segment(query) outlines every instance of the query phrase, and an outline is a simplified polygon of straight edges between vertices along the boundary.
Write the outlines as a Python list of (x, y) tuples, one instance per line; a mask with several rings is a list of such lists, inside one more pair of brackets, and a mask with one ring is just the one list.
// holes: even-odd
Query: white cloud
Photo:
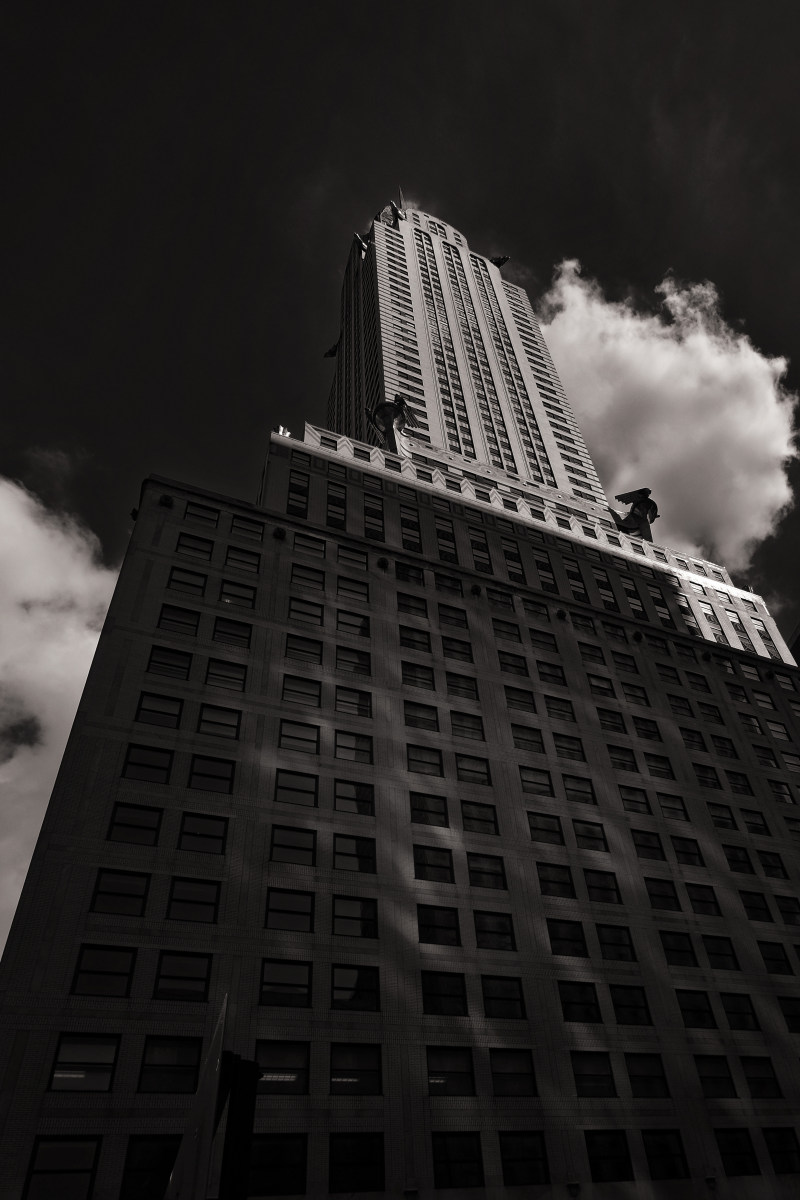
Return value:
[(114, 585), (116, 573), (99, 563), (97, 538), (69, 517), (47, 510), (37, 498), (16, 483), (0, 478), (0, 793), (0, 945), (5, 938), (18, 897)]
[(662, 313), (638, 313), (632, 304), (608, 301), (596, 281), (582, 278), (577, 261), (562, 262), (543, 302), (543, 330), (609, 499), (620, 492), (649, 486), (662, 514), (653, 529), (655, 541), (741, 569), (746, 568), (754, 546), (771, 532), (792, 499), (785, 468), (794, 451), (792, 440), (792, 396), (781, 386), (787, 360), (767, 357), (756, 349), (745, 334), (728, 326), (720, 315), (717, 291), (712, 283), (680, 284), (669, 276), (654, 290), (662, 296)]

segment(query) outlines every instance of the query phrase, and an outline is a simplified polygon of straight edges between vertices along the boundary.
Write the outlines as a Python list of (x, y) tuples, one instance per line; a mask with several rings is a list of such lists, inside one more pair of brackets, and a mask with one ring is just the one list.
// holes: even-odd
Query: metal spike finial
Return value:
[(406, 206), (403, 193), (401, 186), (398, 186), (398, 206), (401, 211), (405, 211)]

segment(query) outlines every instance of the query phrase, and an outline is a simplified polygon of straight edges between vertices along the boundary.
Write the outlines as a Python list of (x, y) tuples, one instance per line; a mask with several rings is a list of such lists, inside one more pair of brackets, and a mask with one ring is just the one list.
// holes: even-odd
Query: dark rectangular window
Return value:
[(588, 958), (588, 951), (581, 922), (547, 918), (547, 926), (552, 954), (577, 957)]
[(284, 862), (305, 866), (314, 866), (316, 861), (316, 834), (314, 830), (274, 825), (272, 831), (270, 855), (270, 861)]
[(108, 1092), (111, 1088), (120, 1041), (120, 1036), (68, 1034), (61, 1034), (51, 1073), (49, 1091), (92, 1092)]
[(330, 1043), (330, 1095), (382, 1095), (382, 1079), (381, 1046), (363, 1043)]
[(308, 1095), (310, 1043), (306, 1042), (267, 1040), (258, 1040), (256, 1044), (256, 1059), (260, 1072), (256, 1091), (260, 1095)]
[(536, 866), (539, 879), (541, 894), (546, 895), (551, 895), (569, 898), (575, 898), (576, 894), (572, 877), (571, 868), (565, 865), (537, 862)]
[(458, 910), (453, 908), (429, 905), (417, 905), (418, 927), (418, 934), (420, 943), (427, 943), (457, 946), (461, 945)]
[(739, 890), (739, 894), (747, 917), (752, 921), (770, 922), (774, 920), (765, 895), (763, 893)]
[(166, 604), (161, 607), (158, 623), (158, 628), (189, 636), (196, 636), (198, 631), (200, 618), (200, 612)]
[(77, 964), (71, 990), (73, 995), (85, 995), (115, 997), (128, 997), (136, 958), (136, 950), (128, 947), (115, 947), (96, 945), (82, 945), (79, 951)]
[(444, 775), (441, 751), (433, 747), (413, 745), (407, 745), (407, 770), (412, 772), (441, 777)]
[(659, 834), (650, 831), (631, 829), (631, 835), (638, 858), (666, 861), (666, 856), (664, 852)]
[(442, 654), (447, 658), (469, 663), (473, 663), (473, 656), (471, 643), (455, 638), (442, 636)]
[(327, 490), (327, 499), (326, 522), (328, 527), (344, 530), (346, 527), (347, 491), (345, 487), (337, 484), (329, 483)]
[(293, 621), (320, 627), (324, 626), (324, 616), (325, 610), (323, 604), (293, 596), (289, 598), (287, 618)]
[(262, 965), (259, 1005), (265, 1006), (311, 1007), (312, 969), (311, 963), (291, 960), (278, 960), (264, 959)]
[(467, 853), (467, 861), (470, 885), (503, 890), (507, 890), (507, 885), (504, 864), (502, 857), (471, 853)]
[(228, 580), (221, 580), (219, 594), (220, 603), (251, 609), (255, 609), (257, 594), (257, 588)]
[(329, 1193), (345, 1193), (369, 1191), (383, 1191), (385, 1178), (383, 1133), (331, 1133), (329, 1137), (329, 1168), (328, 1189)]
[(503, 1173), (503, 1180), (506, 1187), (515, 1186), (526, 1186), (550, 1183), (549, 1169), (543, 1133), (535, 1131), (530, 1132), (500, 1132), (498, 1135)]
[(100, 869), (97, 874), (90, 912), (136, 917), (144, 915), (150, 880), (150, 874)]
[(637, 961), (637, 957), (629, 928), (622, 926), (598, 924), (596, 930), (603, 959), (609, 961)]
[(435, 732), (439, 731), (438, 709), (434, 706), (406, 700), (404, 704), (404, 722), (407, 727), (427, 729)]
[(298, 932), (313, 932), (314, 922), (314, 895), (310, 893), (282, 889), (268, 888), (265, 922), (265, 928)]
[(672, 880), (659, 878), (645, 878), (644, 881), (652, 909), (681, 911), (681, 906), (675, 885)]
[(181, 568), (173, 567), (168, 578), (167, 589), (175, 590), (200, 597), (204, 595), (207, 579), (207, 575)]
[(646, 792), (642, 789), (620, 785), (619, 791), (623, 807), (626, 811), (637, 813), (645, 813), (649, 814), (651, 810)]
[(496, 808), (492, 805), (466, 801), (461, 801), (462, 823), (464, 831), (475, 832), (493, 835), (497, 835), (499, 831), (497, 820)]
[(161, 1196), (165, 1192), (181, 1141), (181, 1134), (173, 1135), (135, 1135), (129, 1136), (119, 1200), (135, 1200), (147, 1196)]
[(625, 1060), (631, 1086), (632, 1095), (637, 1098), (668, 1098), (670, 1094), (661, 1056), (656, 1053), (625, 1053)]
[(455, 1133), (432, 1133), (434, 1180), (434, 1188), (455, 1188), (484, 1187), (484, 1176), (480, 1138), (479, 1132), (467, 1132)]
[(172, 649), (168, 647), (157, 645), (152, 645), (147, 668), (147, 672), (179, 680), (187, 680), (190, 674), (192, 659), (192, 653)]
[(481, 975), (481, 980), (485, 1017), (490, 1018), (517, 1019), (525, 1019), (526, 1013), (521, 978), (511, 977)]
[(626, 1181), (633, 1180), (634, 1177), (625, 1130), (585, 1130), (584, 1135), (590, 1167), (591, 1177), (594, 1182)]
[(477, 682), (474, 678), (457, 674), (450, 672), (446, 672), (447, 696), (459, 696), (477, 702), (479, 698)]
[(286, 514), (306, 519), (308, 515), (309, 483), (310, 479), (307, 473), (291, 469), (289, 477)]
[(699, 966), (690, 935), (687, 933), (663, 930), (659, 932), (666, 961), (670, 965), (695, 967)]
[(468, 1015), (465, 976), (457, 973), (421, 971), (423, 1013), (434, 1015)]
[(756, 1154), (749, 1131), (745, 1128), (725, 1128), (714, 1130), (725, 1173), (729, 1177), (761, 1174)]
[(777, 852), (761, 850), (758, 850), (757, 853), (764, 875), (771, 878), (788, 879), (788, 875), (781, 857)]
[(489, 1053), (493, 1087), (493, 1095), (498, 1096), (534, 1096), (538, 1094), (531, 1051), (527, 1049), (490, 1049)]
[(340, 576), (337, 579), (337, 597), (345, 600), (369, 603), (369, 584), (364, 581)]
[(277, 770), (276, 777), (275, 800), (281, 802), (297, 804), (308, 807), (315, 807), (317, 803), (318, 777), (314, 775), (284, 770)]
[(359, 637), (370, 638), (370, 621), (368, 616), (343, 610), (337, 610), (336, 617), (336, 631)]
[(187, 785), (190, 788), (231, 794), (233, 791), (236, 765), (234, 761), (199, 755), (193, 755), (191, 762)]
[(541, 731), (534, 727), (511, 724), (511, 730), (515, 748), (522, 750), (528, 753), (544, 753), (544, 744)]
[(249, 649), (251, 644), (252, 626), (246, 623), (233, 620), (229, 618), (217, 617), (214, 624), (213, 640), (243, 649)]
[(337, 646), (335, 665), (337, 671), (369, 676), (371, 672), (371, 658), (369, 652), (352, 649), (348, 647)]
[(322, 664), (322, 656), (323, 646), (321, 642), (294, 635), (287, 634), (286, 641), (285, 658), (318, 664)]
[(367, 783), (359, 783), (343, 780), (334, 780), (334, 809), (362, 816), (375, 816), (374, 786)]
[(749, 854), (746, 848), (740, 846), (728, 845), (723, 845), (722, 848), (725, 854), (730, 869), (735, 872), (751, 874), (756, 874)]
[(762, 1133), (770, 1155), (774, 1171), (778, 1175), (793, 1173), (800, 1173), (800, 1143), (794, 1129), (790, 1127), (779, 1127), (777, 1128), (763, 1128)]
[(376, 873), (376, 844), (374, 839), (344, 835), (334, 835), (333, 854), (333, 865), (335, 869), (363, 873)]
[(449, 825), (446, 798), (438, 796), (415, 792), (410, 792), (411, 821), (415, 823), (440, 826)]
[(160, 808), (117, 802), (114, 807), (111, 821), (106, 839), (116, 842), (148, 846), (157, 846), (163, 812)]
[(519, 769), (522, 791), (528, 794), (553, 797), (554, 793), (550, 772), (541, 768), (526, 767), (520, 765)]
[(250, 1196), (260, 1196), (282, 1194), (305, 1194), (306, 1187), (307, 1134), (256, 1134), (252, 1137), (249, 1166), (246, 1185), (246, 1194)]
[(451, 711), (450, 716), (453, 735), (474, 740), (484, 740), (484, 731), (482, 718), (476, 714)]
[(179, 728), (183, 705), (183, 701), (177, 698), (159, 695), (147, 692), (141, 692), (135, 716), (137, 722), (150, 724), (166, 728)]
[(562, 780), (566, 799), (573, 802), (596, 805), (597, 801), (591, 779), (564, 774)]
[(576, 720), (573, 706), (571, 702), (565, 698), (554, 697), (545, 695), (544, 697), (547, 714), (551, 719), (573, 722)]
[(558, 987), (564, 1021), (572, 1021), (592, 1023), (602, 1023), (602, 1018), (595, 985), (591, 983), (579, 983), (568, 981), (558, 981)]
[(401, 647), (424, 653), (430, 653), (431, 647), (430, 634), (425, 630), (418, 629), (411, 627), (399, 625), (399, 642)]
[(201, 704), (198, 721), (197, 732), (205, 735), (221, 737), (233, 740), (238, 740), (241, 720), (241, 711), (215, 705)]
[(521, 676), (528, 676), (529, 673), (527, 663), (524, 656), (506, 651), (498, 651), (498, 658), (500, 669), (503, 672)]
[(245, 688), (247, 669), (245, 665), (216, 659), (208, 659), (205, 683), (209, 686), (242, 692)]
[(132, 744), (128, 746), (122, 773), (123, 778), (138, 780), (150, 783), (165, 784), (169, 783), (173, 757), (172, 751), (153, 747)]
[(617, 1093), (609, 1054), (605, 1052), (587, 1051), (571, 1051), (571, 1059), (577, 1097), (616, 1097)]
[(207, 1001), (212, 959), (212, 955), (173, 951), (161, 951), (158, 966), (153, 998), (162, 1000)]
[(687, 882), (685, 886), (693, 911), (699, 915), (721, 916), (721, 911), (713, 886), (697, 884)]
[(439, 603), (438, 608), (439, 625), (447, 625), (464, 629), (468, 629), (468, 618), (465, 610), (448, 605)]
[(611, 872), (589, 869), (584, 869), (584, 875), (589, 899), (596, 902), (620, 904), (622, 902), (617, 880), (615, 873)]
[(373, 760), (373, 740), (370, 735), (354, 733), (340, 730), (335, 730), (334, 757), (341, 760), (351, 761), (371, 764)]
[(720, 999), (730, 1028), (758, 1031), (760, 1027), (753, 1005), (751, 997), (747, 994), (729, 993), (720, 993)]
[(94, 1190), (95, 1175), (102, 1138), (94, 1137), (41, 1136), (36, 1138), (28, 1169), (23, 1195), (25, 1200), (46, 1200), (50, 1197), (62, 1197), (66, 1200), (89, 1200)]
[(523, 689), (505, 686), (504, 690), (505, 694), (506, 702), (508, 708), (529, 712), (536, 712), (536, 707), (533, 692)]
[(750, 1095), (754, 1099), (772, 1099), (782, 1098), (783, 1094), (771, 1059), (766, 1056), (741, 1056), (740, 1061)]
[(146, 1038), (137, 1091), (141, 1093), (194, 1093), (197, 1086), (202, 1044), (202, 1038), (151, 1035)]
[(278, 745), (280, 749), (297, 751), (310, 754), (319, 754), (319, 748), (320, 730), (318, 726), (286, 720), (282, 720), (280, 726), (279, 740)]
[[(427, 602), (424, 598), (402, 592), (397, 592), (397, 604), (398, 612), (407, 613), (427, 620), (428, 616)], [(441, 609), (448, 606), (440, 606), (440, 621), (441, 619)]]
[(301, 552), (319, 558), (324, 558), (326, 553), (326, 544), (324, 540), (308, 535), (295, 532), (293, 546), (295, 552)]
[(331, 1006), (332, 1010), (353, 1011), (380, 1011), (379, 972), (377, 967), (338, 965), (334, 964), (331, 969)]
[(616, 1022), (620, 1025), (635, 1025), (648, 1026), (653, 1024), (645, 990), (641, 986), (631, 985), (613, 985), (609, 986), (610, 996), (614, 1010)]
[(185, 533), (181, 533), (178, 537), (176, 548), (177, 553), (203, 561), (211, 561), (214, 545), (213, 540), (198, 537), (198, 536)]
[(172, 878), (166, 915), (169, 920), (189, 921), (205, 923), (216, 923), (220, 899), (221, 885), (218, 881), (214, 881), (180, 878)]
[(689, 1179), (689, 1171), (680, 1132), (675, 1130), (646, 1129), (641, 1132), (651, 1180)]
[(684, 1024), (687, 1028), (717, 1028), (717, 1024), (707, 991), (698, 990), (677, 989), (675, 994), (683, 1018)]
[(429, 1096), (452, 1096), (475, 1095), (475, 1084), (471, 1049), (466, 1047), (427, 1046), (428, 1088)]
[(312, 707), (321, 707), (321, 681), (309, 678), (287, 675), (283, 676), (282, 701)]
[(332, 933), (341, 935), (355, 937), (378, 938), (377, 900), (371, 898), (334, 896), (332, 912)]
[(532, 840), (553, 844), (564, 845), (564, 839), (560, 819), (557, 815), (528, 811), (527, 815)]
[(184, 516), (184, 520), (193, 520), (213, 528), (217, 527), (220, 514), (219, 510), (207, 506), (199, 503), (189, 501), (186, 505)]
[(475, 911), (474, 918), (476, 937), (476, 943), (478, 948), (512, 951), (516, 951), (516, 945), (511, 914)]
[(237, 516), (233, 516), (231, 524), (231, 531), (232, 535), (259, 541), (263, 541), (264, 525), (262, 522), (248, 518)]
[(608, 846), (602, 824), (583, 820), (573, 819), (572, 823), (575, 836), (576, 843), (579, 848), (601, 852), (608, 852)]
[(724, 1055), (695, 1055), (695, 1064), (704, 1097), (713, 1099), (724, 1098), (736, 1098), (736, 1092), (727, 1059)]
[(793, 975), (794, 973), (785, 948), (781, 943), (764, 941), (759, 941), (758, 944), (766, 970), (772, 974)]
[(455, 883), (451, 850), (415, 844), (413, 847), (415, 878), (426, 880), (449, 883)]
[(435, 690), (435, 682), (433, 669), (424, 665), (403, 661), (401, 665), (403, 684), (428, 690)]

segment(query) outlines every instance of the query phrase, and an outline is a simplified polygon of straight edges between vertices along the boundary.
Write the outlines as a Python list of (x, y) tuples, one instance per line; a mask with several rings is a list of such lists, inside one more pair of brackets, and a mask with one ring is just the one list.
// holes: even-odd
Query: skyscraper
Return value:
[(327, 428), (273, 434), (257, 504), (153, 476), (144, 482), (135, 528), (40, 837), (1, 970), (3, 1097), (0, 1197), (161, 1198), (181, 1140), (191, 1146), (214, 1091), (194, 1092), (211, 1043), (259, 1064), (249, 1195), (481, 1196), (794, 1197), (798, 1188), (800, 840), (800, 674), (761, 598), (737, 587), (723, 568), (650, 541), (656, 509), (645, 487), (609, 509), (527, 298), (450, 225), (392, 204), (354, 241), (346, 273)]

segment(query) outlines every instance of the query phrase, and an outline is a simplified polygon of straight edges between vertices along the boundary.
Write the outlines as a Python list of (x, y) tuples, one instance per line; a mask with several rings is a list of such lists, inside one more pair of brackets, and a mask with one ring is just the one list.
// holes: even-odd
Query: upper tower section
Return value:
[(340, 338), (330, 353), (337, 358), (327, 417), (329, 427), (362, 441), (382, 442), (380, 409), (400, 394), (405, 400), (404, 412), (416, 443), (468, 461), (486, 464), (519, 484), (566, 492), (605, 507), (605, 497), (525, 291), (503, 279), (500, 270), (506, 258), (491, 259), (471, 251), (461, 232), (427, 213), (404, 207), (391, 202), (376, 215), (365, 234), (355, 234), (343, 281)]

